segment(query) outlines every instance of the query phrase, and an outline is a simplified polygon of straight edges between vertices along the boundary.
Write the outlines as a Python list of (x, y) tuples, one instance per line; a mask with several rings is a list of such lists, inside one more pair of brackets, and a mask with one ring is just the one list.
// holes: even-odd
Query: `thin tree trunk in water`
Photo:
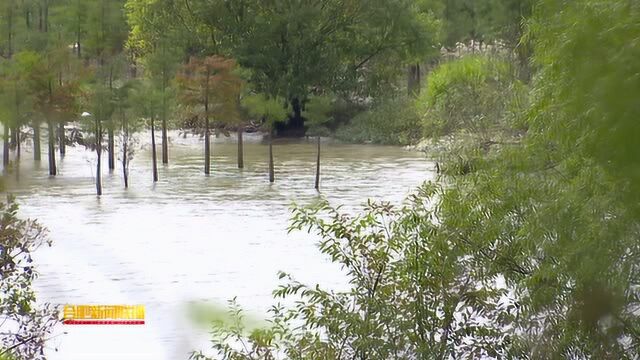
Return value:
[(63, 156), (66, 154), (66, 141), (65, 126), (63, 122), (61, 122), (59, 126), (58, 134), (59, 138), (59, 147), (60, 155)]
[(34, 134), (33, 142), (34, 144), (33, 149), (34, 147), (34, 160), (36, 161), (40, 161), (41, 159), (40, 135), (40, 125), (37, 121), (33, 126)]
[(109, 127), (108, 132), (108, 167), (110, 172), (114, 170), (115, 168), (115, 156), (114, 135), (114, 131), (112, 127)]
[(7, 170), (7, 168), (9, 164), (9, 127), (5, 120), (3, 136), (3, 166), (5, 173)]
[(124, 187), (128, 189), (128, 171), (127, 160), (128, 162), (127, 153), (128, 149), (127, 149), (129, 137), (127, 118), (123, 116), (123, 126), (122, 124), (123, 137), (122, 152), (123, 150), (122, 161)]
[(55, 133), (54, 126), (51, 120), (47, 119), (48, 131), (48, 153), (49, 171), (49, 175), (54, 176), (57, 174), (56, 164), (55, 157)]
[(208, 114), (209, 107), (208, 100), (209, 102), (208, 95), (209, 90), (208, 85), (209, 77), (209, 73), (207, 70), (207, 81), (205, 89), (205, 167), (204, 171), (206, 175), (210, 175), (210, 144), (209, 121), (209, 112)]
[(151, 117), (151, 126), (152, 148), (152, 154), (153, 176), (153, 181), (156, 182), (158, 181), (157, 158), (156, 148), (155, 137), (155, 120), (153, 114)]
[(317, 139), (317, 155), (316, 168), (315, 187), (316, 190), (319, 190), (320, 174), (320, 153), (321, 147), (320, 136), (318, 136)]
[(237, 160), (238, 164), (238, 168), (241, 169), (244, 167), (243, 150), (243, 128), (239, 127), (237, 131), (238, 141), (238, 158)]
[[(166, 87), (163, 83), (162, 95), (163, 96), (162, 101), (162, 161), (164, 165), (168, 164), (168, 142), (167, 127), (166, 104), (166, 98), (165, 91)], [(163, 81), (164, 83), (164, 74), (163, 72)]]
[[(115, 157), (114, 134), (114, 125), (112, 120), (108, 127), (108, 167), (110, 174), (115, 168)], [(113, 66), (110, 66), (109, 75), (109, 87), (110, 91), (113, 91)]]
[[(48, 133), (48, 154), (49, 172), (50, 176), (55, 176), (57, 172), (56, 170), (55, 155), (55, 128), (50, 118), (46, 118)], [(49, 99), (49, 103), (52, 103), (53, 99), (52, 98), (52, 82), (50, 79), (48, 83)], [(46, 17), (45, 20), (45, 26), (47, 26), (46, 23)], [(47, 8), (44, 10), (48, 12)]]
[(208, 116), (206, 116), (205, 127), (205, 162), (204, 173), (207, 175), (211, 174), (210, 173), (210, 138), (209, 121)]
[(21, 156), (21, 141), (20, 130), (20, 126), (16, 126), (16, 138), (17, 142), (16, 147), (16, 160), (19, 160)]
[(168, 141), (167, 126), (167, 122), (166, 117), (167, 116), (163, 115), (162, 124), (162, 160), (163, 164), (168, 164)]
[(272, 145), (273, 131), (272, 129), (269, 135), (269, 182), (273, 184), (275, 180), (274, 169), (273, 152)]
[(97, 119), (95, 119), (96, 135), (96, 150), (97, 154), (96, 177), (96, 185), (97, 195), (100, 196), (102, 195), (101, 170), (101, 155), (102, 149), (101, 145), (102, 135), (100, 121)]

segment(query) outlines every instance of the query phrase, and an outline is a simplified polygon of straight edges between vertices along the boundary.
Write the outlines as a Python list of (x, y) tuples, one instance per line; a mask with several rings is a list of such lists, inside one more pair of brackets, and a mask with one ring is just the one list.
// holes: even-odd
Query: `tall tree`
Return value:
[(145, 79), (140, 85), (136, 86), (132, 101), (137, 110), (138, 115), (149, 121), (149, 125), (151, 132), (152, 169), (152, 174), (153, 182), (158, 182), (158, 177), (157, 155), (156, 142), (156, 136), (155, 132), (156, 128), (156, 120), (160, 111), (162, 102), (163, 94), (153, 85), (149, 79)]
[(175, 26), (176, 20), (176, 11), (179, 7), (176, 2), (160, 0), (128, 0), (125, 6), (127, 21), (131, 29), (130, 35), (127, 42), (127, 47), (133, 54), (136, 60), (142, 63), (146, 71), (163, 94), (160, 115), (162, 130), (162, 163), (167, 165), (169, 161), (168, 150), (168, 141), (169, 115), (173, 97), (171, 83), (181, 58), (184, 58), (184, 50), (192, 40), (193, 34), (185, 31), (185, 26)]
[(302, 114), (306, 100), (312, 90), (316, 88), (332, 89), (337, 91), (352, 92), (361, 88), (363, 78), (367, 78), (376, 62), (395, 61), (394, 66), (431, 49), (436, 43), (435, 18), (420, 13), (419, 8), (414, 1), (404, 0), (389, 1), (377, 0), (364, 0), (348, 1), (332, 0), (320, 2), (305, 0), (286, 1), (280, 0), (266, 2), (248, 1), (231, 2), (220, 0), (208, 1), (199, 0), (185, 2), (194, 22), (207, 29), (208, 41), (202, 46), (213, 51), (228, 54), (237, 60), (241, 66), (251, 71), (249, 81), (254, 89), (271, 97), (283, 97), (289, 102), (292, 112), (287, 131), (293, 135), (304, 135), (304, 121)]
[[(89, 7), (89, 25), (87, 40), (85, 41), (87, 53), (96, 60), (100, 68), (99, 75), (112, 91), (113, 88), (113, 81), (117, 78), (120, 61), (117, 58), (122, 56), (128, 31), (123, 10), (124, 0), (95, 0), (95, 4)], [(108, 167), (110, 171), (115, 170), (115, 131), (116, 125), (112, 122), (110, 118), (105, 118), (105, 125), (107, 133)]]
[[(210, 175), (210, 159), (211, 155), (210, 144), (211, 128), (220, 124), (227, 118), (233, 118), (238, 112), (237, 100), (242, 86), (242, 81), (234, 72), (236, 65), (235, 61), (218, 56), (211, 56), (204, 58), (191, 58), (188, 64), (184, 66), (177, 78), (178, 85), (183, 103), (189, 106), (192, 114), (200, 119), (204, 118), (205, 159), (204, 172)], [(211, 121), (212, 117), (214, 121), (212, 125)]]

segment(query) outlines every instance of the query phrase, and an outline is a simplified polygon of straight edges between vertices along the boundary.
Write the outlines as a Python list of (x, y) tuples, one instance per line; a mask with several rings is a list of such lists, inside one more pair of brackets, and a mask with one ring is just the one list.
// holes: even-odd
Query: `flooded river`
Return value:
[(383, 199), (398, 203), (422, 181), (432, 178), (433, 165), (422, 154), (395, 147), (327, 143), (323, 145), (320, 193), (314, 189), (315, 143), (303, 141), (276, 142), (274, 146), (276, 182), (269, 185), (267, 173), (267, 148), (257, 136), (246, 135), (244, 170), (236, 169), (236, 142), (225, 138), (216, 139), (213, 146), (212, 175), (203, 175), (203, 143), (198, 137), (182, 137), (172, 133), (168, 166), (159, 165), (159, 183), (152, 184), (150, 151), (148, 145), (137, 151), (131, 164), (130, 189), (124, 189), (119, 162), (115, 172), (110, 175), (103, 160), (104, 196), (96, 197), (94, 184), (95, 154), (80, 148), (69, 148), (67, 156), (59, 161), (59, 175), (53, 179), (48, 176), (46, 154), (39, 165), (34, 164), (31, 153), (24, 153), (19, 172), (10, 175), (4, 186), (18, 197), (22, 216), (35, 218), (48, 228), (54, 246), (38, 250), (36, 260), (41, 275), (36, 284), (39, 300), (59, 304), (145, 304), (147, 325), (141, 326), (59, 326), (48, 346), (48, 358), (61, 360), (128, 359), (187, 359), (189, 351), (206, 346), (206, 332), (194, 326), (185, 315), (185, 303), (207, 299), (222, 304), (236, 295), (240, 304), (255, 314), (264, 314), (272, 303), (271, 292), (278, 283), (277, 271), (282, 270), (307, 283), (339, 288), (345, 285), (339, 269), (316, 249), (314, 236), (302, 233), (286, 233), (292, 203), (307, 204), (323, 195), (334, 205), (345, 205), (345, 211), (357, 211), (368, 198)]

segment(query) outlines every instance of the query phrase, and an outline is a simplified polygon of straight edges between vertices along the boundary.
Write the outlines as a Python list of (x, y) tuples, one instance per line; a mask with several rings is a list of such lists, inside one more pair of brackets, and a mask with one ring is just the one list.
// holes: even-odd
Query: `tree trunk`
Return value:
[(60, 155), (63, 156), (66, 154), (66, 141), (65, 126), (63, 122), (61, 122), (59, 126), (58, 134), (59, 140), (59, 147)]
[(239, 127), (237, 131), (238, 141), (238, 152), (237, 157), (238, 168), (241, 169), (244, 167), (243, 150), (243, 128)]
[(102, 149), (101, 145), (102, 135), (102, 131), (100, 121), (96, 117), (95, 121), (96, 133), (96, 150), (97, 154), (96, 177), (96, 185), (97, 195), (100, 196), (102, 195), (101, 168), (101, 159)]
[(123, 145), (122, 152), (123, 150), (122, 159), (122, 163), (123, 175), (124, 185), (125, 189), (128, 188), (128, 173), (127, 154), (128, 148), (127, 150), (128, 136), (128, 125), (126, 124), (126, 120), (124, 120), (123, 127), (123, 142), (122, 147)]
[(3, 140), (3, 167), (5, 172), (6, 172), (9, 164), (9, 127), (6, 121), (5, 121), (4, 125)]
[(320, 174), (320, 157), (321, 143), (321, 139), (319, 135), (317, 138), (317, 155), (316, 168), (315, 187), (316, 190), (319, 190)]
[(152, 149), (152, 155), (153, 177), (153, 181), (156, 182), (158, 181), (157, 158), (156, 148), (155, 137), (155, 120), (153, 114), (151, 117), (151, 127)]
[(108, 167), (110, 172), (114, 170), (115, 168), (115, 156), (114, 135), (114, 131), (112, 127), (109, 127), (108, 132)]
[(17, 146), (17, 136), (15, 128), (11, 129), (10, 130), (10, 142), (9, 140), (11, 150), (15, 149)]
[(273, 130), (272, 130), (269, 135), (269, 181), (270, 183), (274, 183), (275, 179), (274, 170), (273, 151), (272, 146)]
[(205, 90), (205, 166), (204, 173), (208, 176), (210, 173), (210, 135), (209, 124), (208, 101), (208, 82), (209, 74), (207, 74), (207, 84)]
[(15, 128), (16, 134), (16, 160), (19, 160), (21, 156), (21, 141), (20, 130), (20, 126), (16, 126)]
[(408, 94), (409, 96), (416, 97), (420, 94), (421, 86), (421, 71), (420, 64), (416, 63), (409, 66), (408, 71), (408, 84), (407, 82)]
[(33, 126), (34, 134), (33, 142), (34, 156), (34, 160), (36, 161), (40, 161), (41, 159), (40, 135), (40, 124), (36, 121)]
[(168, 140), (167, 127), (167, 123), (166, 116), (163, 115), (162, 124), (162, 161), (164, 165), (168, 164)]
[(162, 97), (163, 95), (162, 102), (162, 161), (164, 165), (168, 164), (168, 141), (167, 126), (166, 103), (166, 96), (165, 92), (166, 87), (164, 70), (163, 73), (163, 80)]
[(54, 176), (57, 174), (56, 164), (55, 157), (55, 130), (52, 121), (48, 119), (47, 121), (48, 131), (48, 155), (49, 171), (49, 175)]

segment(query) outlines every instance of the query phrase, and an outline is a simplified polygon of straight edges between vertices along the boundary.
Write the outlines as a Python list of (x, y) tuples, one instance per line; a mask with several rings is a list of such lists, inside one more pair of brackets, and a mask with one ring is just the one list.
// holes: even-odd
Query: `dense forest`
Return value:
[[(320, 188), (320, 137), (332, 137), (346, 142), (411, 145), (433, 159), (439, 178), (420, 187), (401, 207), (372, 199), (361, 215), (348, 215), (324, 201), (294, 210), (289, 231), (310, 231), (322, 238), (318, 249), (346, 272), (352, 289), (341, 292), (295, 281), (295, 274), (281, 273), (268, 326), (246, 330), (240, 307), (232, 301), (230, 311), (236, 322), (213, 326), (213, 349), (193, 352), (192, 359), (451, 359), (474, 358), (546, 359), (634, 359), (640, 357), (639, 279), (640, 157), (636, 142), (640, 137), (640, 2), (625, 0), (268, 0), (3, 0), (0, 10), (0, 119), (3, 129), (3, 170), (9, 174), (19, 161), (40, 161), (44, 140), (50, 176), (57, 176), (56, 161), (71, 146), (84, 146), (97, 156), (96, 192), (101, 195), (102, 156), (110, 170), (121, 168), (125, 186), (137, 136), (151, 136), (153, 171), (149, 178), (158, 181), (158, 162), (171, 165), (167, 132), (177, 130), (204, 138), (203, 173), (211, 174), (212, 136), (238, 136), (238, 168), (243, 168), (243, 131), (262, 132), (269, 144), (269, 182), (275, 182), (272, 139), (279, 137), (318, 137), (316, 188)], [(30, 253), (49, 240), (38, 222), (20, 220), (15, 202), (10, 198), (0, 209), (0, 316), (18, 324), (16, 331), (0, 332), (0, 357), (44, 359), (43, 346), (58, 318), (54, 307), (37, 308), (31, 284), (36, 275)], [(32, 149), (33, 159), (24, 159), (24, 147)]]

